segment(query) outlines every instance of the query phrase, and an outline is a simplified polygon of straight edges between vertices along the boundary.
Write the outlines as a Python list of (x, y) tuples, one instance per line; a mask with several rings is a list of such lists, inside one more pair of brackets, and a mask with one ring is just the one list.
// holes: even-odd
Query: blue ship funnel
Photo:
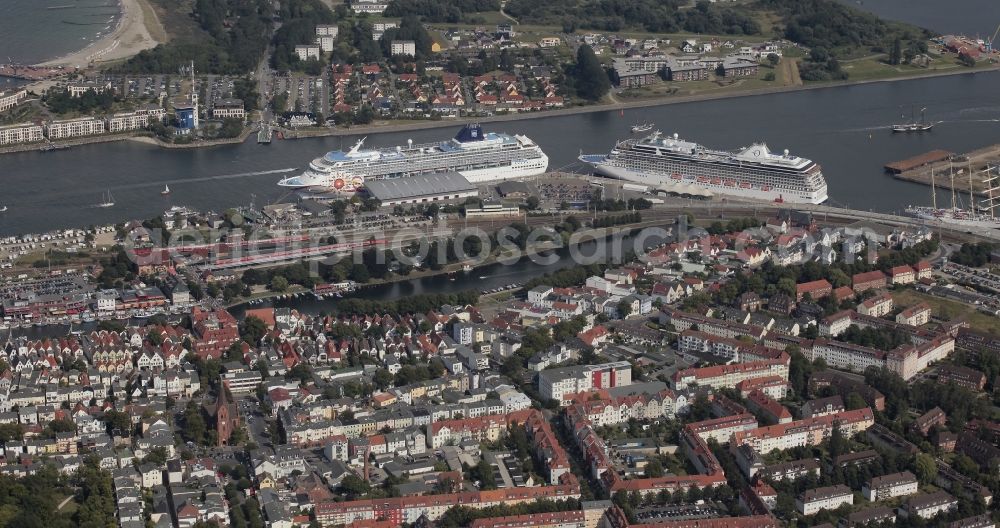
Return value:
[(455, 137), (455, 140), (461, 143), (480, 141), (484, 140), (485, 138), (482, 128), (479, 124), (469, 124), (462, 128)]

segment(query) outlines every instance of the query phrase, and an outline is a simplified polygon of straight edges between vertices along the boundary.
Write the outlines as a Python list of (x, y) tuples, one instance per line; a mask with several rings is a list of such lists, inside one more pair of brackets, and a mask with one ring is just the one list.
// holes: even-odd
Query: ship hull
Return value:
[(907, 209), (906, 213), (914, 217), (931, 222), (937, 222), (942, 224), (973, 228), (1000, 229), (1000, 220), (967, 218), (961, 218), (945, 215), (937, 215), (931, 212), (917, 209)]
[[(456, 171), (467, 179), (471, 183), (476, 184), (534, 177), (544, 174), (548, 166), (548, 157), (543, 154), (536, 158), (517, 160), (502, 166)], [(361, 190), (365, 179), (360, 176), (347, 176), (336, 173), (331, 173), (316, 177), (304, 178), (300, 175), (283, 179), (277, 183), (280, 187), (316, 191), (352, 193)]]
[(723, 180), (718, 183), (708, 182), (700, 182), (696, 179), (675, 180), (666, 175), (653, 172), (637, 171), (582, 157), (581, 160), (591, 165), (597, 174), (611, 178), (635, 182), (668, 192), (684, 193), (684, 187), (704, 190), (716, 196), (738, 199), (772, 202), (821, 204), (828, 199), (827, 188), (825, 184), (815, 191), (806, 192), (772, 188), (766, 191), (759, 188), (742, 188), (738, 184), (734, 187), (726, 184), (727, 180)]

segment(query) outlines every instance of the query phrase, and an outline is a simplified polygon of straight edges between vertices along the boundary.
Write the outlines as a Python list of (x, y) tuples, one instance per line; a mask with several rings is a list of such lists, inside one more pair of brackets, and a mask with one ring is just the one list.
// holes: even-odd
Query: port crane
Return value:
[[(993, 51), (993, 43), (997, 37), (1000, 32), (1000, 26), (999, 24), (992, 37), (987, 41), (985, 43), (985, 51), (987, 55), (991, 55)], [(991, 56), (989, 60), (993, 60)]]

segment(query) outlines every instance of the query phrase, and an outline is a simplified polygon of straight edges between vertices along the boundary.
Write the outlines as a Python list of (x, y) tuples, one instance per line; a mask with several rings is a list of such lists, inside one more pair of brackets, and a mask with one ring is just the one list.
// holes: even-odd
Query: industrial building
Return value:
[(370, 196), (379, 200), (383, 206), (423, 203), (461, 199), (478, 196), (478, 189), (459, 173), (453, 172), (446, 172), (397, 178), (365, 181), (364, 187)]

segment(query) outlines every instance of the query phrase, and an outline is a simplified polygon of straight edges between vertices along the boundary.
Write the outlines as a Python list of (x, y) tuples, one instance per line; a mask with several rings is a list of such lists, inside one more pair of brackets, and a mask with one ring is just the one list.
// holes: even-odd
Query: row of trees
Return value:
[(842, 69), (838, 60), (827, 48), (821, 47), (814, 47), (810, 52), (803, 62), (800, 63), (800, 75), (803, 80), (810, 81), (845, 80), (848, 78), (848, 73)]
[(886, 47), (897, 38), (908, 40), (924, 38), (928, 36), (916, 28), (899, 24), (888, 24), (876, 16), (833, 0), (759, 0), (762, 7), (778, 12), (785, 26), (784, 34), (787, 39), (812, 48), (819, 47), (830, 49), (857, 48), (873, 48), (881, 50)]
[(716, 235), (738, 232), (748, 229), (762, 227), (766, 222), (753, 218), (735, 218), (724, 224), (720, 221), (713, 222), (707, 229), (709, 234)]
[(913, 410), (922, 413), (939, 406), (948, 416), (948, 426), (954, 432), (960, 432), (969, 420), (976, 418), (990, 420), (993, 416), (989, 402), (967, 389), (953, 384), (942, 384), (928, 380), (922, 380), (911, 385), (907, 384), (899, 375), (889, 370), (871, 367), (865, 371), (865, 382), (885, 395), (886, 403), (884, 414), (888, 421), (886, 425), (900, 433), (905, 432), (909, 424), (913, 419), (909, 411)]
[(437, 22), (458, 23), (463, 20), (463, 15), (468, 13), (498, 11), (500, 7), (500, 0), (392, 0), (384, 13), (385, 17), (404, 17), (411, 16), (420, 17), (429, 22)]
[(42, 99), (49, 110), (58, 114), (63, 114), (72, 112), (83, 113), (89, 113), (96, 110), (111, 112), (114, 102), (114, 97), (110, 89), (98, 93), (91, 89), (74, 98), (66, 88), (59, 90), (48, 90)]
[(427, 294), (410, 296), (388, 301), (382, 301), (352, 298), (345, 299), (337, 304), (336, 312), (340, 314), (370, 314), (375, 313), (395, 315), (406, 314), (426, 313), (431, 310), (435, 310), (446, 304), (457, 305), (477, 304), (479, 297), (478, 292), (470, 290), (455, 294)]
[(996, 247), (994, 244), (984, 242), (974, 243), (964, 243), (957, 252), (953, 253), (949, 256), (949, 261), (966, 266), (979, 267), (983, 266), (990, 261), (990, 255)]
[(837, 336), (837, 340), (886, 351), (890, 351), (902, 345), (906, 345), (911, 343), (909, 333), (893, 327), (881, 328), (870, 328), (872, 327), (861, 328), (852, 324), (841, 334)]
[(705, 0), (699, 0), (693, 9), (680, 9), (690, 4), (686, 1), (674, 0), (558, 0), (539, 2), (531, 0), (510, 0), (505, 7), (506, 12), (523, 22), (529, 21), (533, 24), (562, 25), (565, 32), (572, 32), (579, 28), (613, 31), (625, 29), (643, 29), (650, 32), (667, 33), (683, 31), (695, 33), (744, 35), (760, 33), (760, 26), (747, 10), (717, 6)]
[(604, 217), (593, 220), (593, 228), (601, 228), (624, 224), (636, 223), (642, 221), (641, 213), (637, 212), (632, 212), (621, 215)]

